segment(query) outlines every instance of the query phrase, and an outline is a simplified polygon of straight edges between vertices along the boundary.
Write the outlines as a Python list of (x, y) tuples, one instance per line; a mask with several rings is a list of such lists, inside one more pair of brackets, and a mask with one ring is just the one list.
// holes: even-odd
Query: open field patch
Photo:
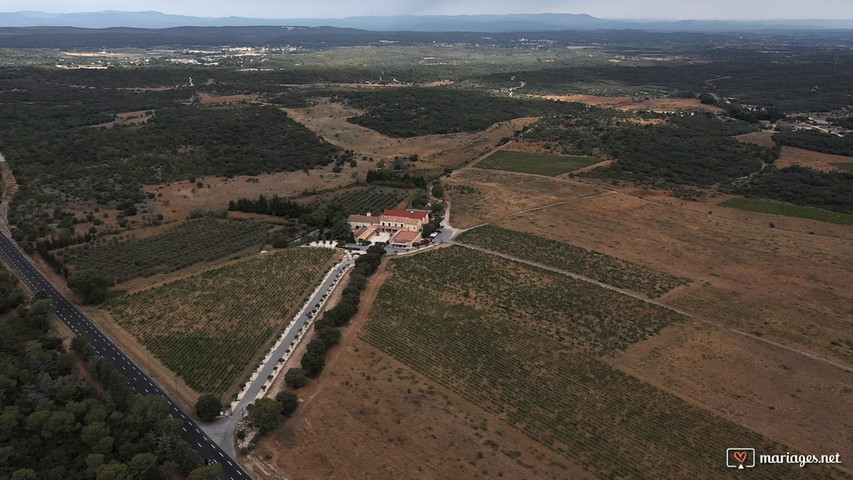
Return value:
[(331, 266), (334, 251), (326, 249), (298, 248), (250, 259), (208, 271), (146, 290), (114, 299), (103, 305), (121, 327), (135, 337), (168, 367), (182, 377), (190, 387), (201, 393), (223, 394), (231, 388), (284, 324), (303, 299), (306, 293)]
[[(495, 124), (482, 131), (471, 133), (459, 133), (432, 135), (404, 138), (392, 138), (366, 127), (348, 122), (347, 119), (364, 112), (355, 108), (326, 100), (319, 100), (308, 108), (290, 108), (286, 109), (290, 117), (298, 121), (331, 143), (345, 149), (354, 150), (375, 160), (389, 162), (397, 156), (408, 157), (414, 154), (418, 155), (421, 163), (412, 166), (412, 168), (428, 168), (461, 164), (488, 152), (503, 138), (512, 136), (515, 131), (530, 123), (535, 122), (536, 118), (520, 118)], [(375, 163), (366, 163), (375, 168)], [(359, 166), (367, 162), (359, 161)]]
[[(786, 145), (782, 146), (780, 156), (773, 164), (779, 168), (783, 168), (796, 165), (822, 171), (843, 170), (853, 170), (853, 164), (847, 156), (824, 153)], [(770, 148), (774, 147), (776, 143), (773, 138), (775, 131), (762, 130), (757, 132), (752, 132), (736, 136), (737, 140)]]
[(538, 95), (538, 97), (556, 101), (584, 103), (590, 105), (610, 107), (621, 110), (651, 110), (657, 112), (674, 112), (702, 110), (716, 113), (723, 112), (721, 108), (711, 105), (702, 104), (698, 99), (676, 98), (652, 98), (648, 99), (628, 96), (569, 95)]
[(721, 206), (743, 210), (774, 214), (793, 217), (804, 218), (845, 225), (853, 225), (853, 215), (813, 208), (754, 199), (742, 198), (733, 198), (717, 204)]
[(536, 262), (559, 269), (585, 276), (614, 286), (640, 292), (652, 297), (657, 297), (679, 286), (691, 283), (691, 279), (660, 272), (645, 266), (623, 260), (606, 254), (567, 243), (548, 239), (534, 235), (505, 229), (489, 225), (485, 225), (465, 232), (456, 239), (463, 243), (467, 243), (525, 260)]
[(568, 156), (507, 150), (499, 150), (476, 164), (477, 168), (543, 175), (550, 176), (555, 176), (571, 172), (597, 163), (601, 160), (593, 157)]
[(605, 192), (604, 188), (549, 177), (539, 176), (520, 175), (510, 172), (472, 168), (468, 168), (458, 172), (454, 172), (452, 176), (443, 181), (446, 193), (452, 203), (452, 222), (456, 228), (468, 228), (495, 220), (518, 212), (551, 204), (578, 200), (586, 196)]
[(139, 277), (146, 277), (160, 273), (169, 273), (202, 262), (210, 262), (253, 246), (259, 246), (266, 241), (271, 226), (251, 221), (234, 221), (210, 218), (202, 218), (188, 221), (158, 235), (139, 240), (131, 239), (125, 241), (101, 239), (89, 244), (66, 248), (60, 258), (67, 267), (79, 270), (92, 269), (103, 271), (115, 284)]
[[(733, 437), (765, 451), (785, 451), (785, 447), (615, 369), (589, 354), (587, 343), (609, 344), (619, 350), (650, 335), (663, 325), (679, 319), (677, 313), (568, 277), (460, 247), (450, 247), (408, 258), (397, 259), (389, 264), (390, 276), (381, 288), (361, 337), (441, 385), (453, 389), (488, 412), (498, 414), (516, 428), (599, 477), (668, 478), (729, 478), (722, 460)], [(783, 466), (756, 469), (754, 473), (764, 478), (841, 477), (836, 471), (812, 469), (804, 471)], [(589, 324), (579, 318), (597, 312), (603, 325), (613, 322), (615, 329), (587, 330)], [(570, 327), (566, 334), (553, 331), (561, 323)], [(657, 322), (632, 330), (653, 318)], [(636, 334), (623, 336), (626, 328)]]
[(842, 460), (853, 455), (853, 434), (848, 427), (853, 421), (853, 377), (836, 368), (803, 356), (715, 326), (693, 322), (683, 322), (668, 328), (653, 338), (630, 346), (620, 356), (604, 359), (608, 364), (653, 385), (673, 393), (697, 406), (708, 409), (723, 417), (769, 437), (790, 443), (790, 452), (840, 452)]

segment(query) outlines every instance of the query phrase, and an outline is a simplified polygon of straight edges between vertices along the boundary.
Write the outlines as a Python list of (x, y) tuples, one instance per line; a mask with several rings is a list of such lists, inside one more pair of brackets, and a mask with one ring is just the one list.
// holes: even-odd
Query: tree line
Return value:
[(237, 201), (231, 200), (228, 207), (228, 211), (237, 211), (251, 213), (256, 213), (272, 215), (282, 217), (297, 218), (304, 214), (311, 213), (312, 209), (298, 202), (279, 197), (278, 195), (274, 195), (270, 198), (262, 194), (255, 200), (251, 200), (247, 198), (241, 197)]

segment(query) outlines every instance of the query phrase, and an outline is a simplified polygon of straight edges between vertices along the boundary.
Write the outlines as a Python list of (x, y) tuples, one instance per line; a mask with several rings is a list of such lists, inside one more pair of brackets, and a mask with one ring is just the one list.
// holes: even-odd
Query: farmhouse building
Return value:
[(391, 245), (395, 247), (409, 247), (413, 246), (414, 242), (421, 240), (421, 233), (419, 232), (400, 231), (393, 237), (391, 241)]
[(349, 215), (348, 221), (356, 241), (369, 240), (379, 242), (386, 242), (392, 245), (410, 247), (415, 242), (421, 239), (420, 232), (425, 224), (430, 221), (430, 213), (426, 211), (408, 209), (410, 210), (386, 210), (379, 216), (373, 216), (369, 213), (365, 215)]

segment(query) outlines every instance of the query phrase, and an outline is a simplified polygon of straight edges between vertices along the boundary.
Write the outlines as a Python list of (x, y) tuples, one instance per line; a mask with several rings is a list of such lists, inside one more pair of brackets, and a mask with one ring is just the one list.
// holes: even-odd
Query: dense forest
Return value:
[(525, 81), (526, 85), (522, 92), (547, 94), (562, 93), (597, 93), (605, 95), (622, 95), (642, 91), (662, 96), (678, 91), (696, 94), (709, 91), (719, 97), (732, 98), (738, 103), (776, 109), (782, 112), (830, 111), (844, 107), (850, 103), (848, 79), (853, 75), (853, 55), (849, 50), (841, 51), (798, 50), (773, 52), (752, 50), (743, 48), (720, 48), (712, 51), (692, 52), (688, 55), (702, 60), (687, 63), (669, 62), (657, 65), (627, 65), (564, 67), (559, 66), (527, 71), (514, 71), (484, 75), (468, 80), (494, 88), (512, 88)]
[(853, 214), (853, 172), (823, 172), (795, 165), (781, 169), (769, 168), (752, 178), (750, 182), (733, 188), (733, 191), (750, 197), (780, 200), (802, 206), (819, 208), (842, 213)]
[(843, 137), (814, 130), (794, 130), (786, 128), (781, 130), (773, 135), (773, 140), (780, 144), (826, 153), (853, 157), (853, 137), (848, 135)]
[(193, 179), (197, 176), (255, 175), (267, 172), (306, 170), (331, 163), (339, 149), (323, 140), (276, 108), (247, 105), (243, 106), (177, 106), (155, 110), (144, 126), (78, 127), (34, 131), (23, 127), (6, 129), (0, 136), (5, 148), (4, 152), (21, 186), (13, 206), (11, 219), (20, 231), (16, 238), (32, 238), (47, 233), (42, 229), (46, 221), (44, 207), (68, 202), (83, 201), (122, 210), (132, 217), (136, 212), (133, 204), (144, 200), (140, 185)]
[[(109, 361), (95, 355), (92, 347), (79, 336), (71, 342), (73, 352), (66, 351), (62, 340), (48, 333), (52, 305), (49, 299), (39, 295), (29, 304), (16, 287), (12, 286), (16, 311), (0, 316), (0, 478), (23, 479), (54, 479), (58, 480), (104, 478), (164, 479), (191, 472), (202, 467), (198, 453), (180, 437), (182, 420), (170, 418), (168, 403), (162, 396), (138, 396)], [(0, 270), (0, 289), (6, 294), (12, 282), (8, 271)], [(79, 375), (82, 368), (89, 371), (97, 381), (97, 387)], [(3, 308), (10, 306), (4, 299)]]
[(345, 101), (355, 108), (367, 110), (367, 113), (350, 118), (350, 122), (370, 128), (392, 137), (410, 137), (422, 135), (482, 131), (495, 123), (525, 116), (546, 116), (579, 112), (584, 108), (578, 104), (537, 100), (525, 100), (448, 87), (418, 88), (411, 87), (369, 91), (352, 91), (338, 94), (334, 99)]

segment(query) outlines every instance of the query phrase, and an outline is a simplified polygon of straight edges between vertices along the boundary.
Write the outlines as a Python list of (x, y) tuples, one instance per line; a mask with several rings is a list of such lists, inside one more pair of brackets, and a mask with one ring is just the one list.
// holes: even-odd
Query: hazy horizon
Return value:
[(527, 0), (524, 11), (519, 9), (517, 1), (499, 0), (448, 1), (372, 0), (356, 3), (344, 0), (319, 0), (309, 4), (287, 5), (267, 0), (245, 0), (239, 3), (217, 4), (195, 0), (150, 0), (143, 2), (131, 2), (111, 0), (87, 0), (70, 2), (53, 0), (6, 0), (3, 12), (88, 13), (106, 11), (132, 12), (153, 11), (169, 14), (214, 18), (234, 16), (264, 19), (313, 18), (340, 18), (364, 16), (429, 15), (451, 15), (561, 13), (586, 14), (605, 19), (637, 20), (778, 20), (853, 19), (853, 2), (842, 4), (833, 0), (814, 0), (807, 3), (799, 0), (650, 0), (640, 2), (627, 2), (620, 0)]

